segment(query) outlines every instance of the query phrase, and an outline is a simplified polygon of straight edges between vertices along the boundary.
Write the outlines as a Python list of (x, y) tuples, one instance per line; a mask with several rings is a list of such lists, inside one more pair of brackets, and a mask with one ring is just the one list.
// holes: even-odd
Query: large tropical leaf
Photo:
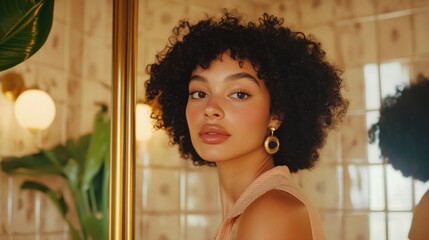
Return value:
[(92, 181), (95, 176), (99, 171), (103, 164), (103, 160), (104, 160), (110, 145), (110, 121), (109, 117), (107, 113), (107, 108), (104, 106), (102, 106), (102, 110), (96, 115), (94, 122), (94, 127), (92, 135), (89, 143), (88, 150), (85, 160), (83, 164), (82, 179), (82, 183), (81, 183), (84, 188), (89, 188), (89, 185)]
[(0, 0), (0, 71), (10, 68), (26, 60), (40, 49), (48, 37), (53, 22), (54, 0)]
[(0, 162), (0, 168), (5, 172), (10, 174), (25, 175), (33, 176), (56, 175), (62, 175), (62, 170), (55, 164), (44, 154), (41, 152), (37, 153), (20, 157), (7, 157), (3, 158)]

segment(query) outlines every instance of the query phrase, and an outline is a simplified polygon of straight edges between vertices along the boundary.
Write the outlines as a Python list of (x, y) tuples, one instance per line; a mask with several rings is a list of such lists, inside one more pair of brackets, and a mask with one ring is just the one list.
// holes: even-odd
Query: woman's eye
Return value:
[(250, 95), (248, 93), (244, 92), (238, 92), (234, 93), (230, 96), (237, 99), (245, 99), (249, 97)]
[(207, 94), (205, 92), (199, 91), (194, 91), (189, 94), (192, 97), (190, 98), (197, 99), (203, 98), (207, 97)]

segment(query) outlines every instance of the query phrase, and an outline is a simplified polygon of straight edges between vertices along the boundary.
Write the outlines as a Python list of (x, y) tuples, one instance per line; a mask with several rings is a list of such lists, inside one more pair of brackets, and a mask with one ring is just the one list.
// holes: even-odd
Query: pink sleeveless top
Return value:
[(271, 190), (275, 189), (284, 191), (292, 195), (302, 202), (306, 206), (309, 216), (311, 225), (313, 240), (326, 240), (321, 219), (316, 209), (305, 195), (301, 188), (292, 181), (290, 172), (287, 166), (277, 166), (265, 172), (256, 179), (250, 184), (239, 198), (225, 218), (219, 227), (215, 240), (231, 240), (232, 238), (234, 223), (243, 212), (252, 202), (265, 193)]

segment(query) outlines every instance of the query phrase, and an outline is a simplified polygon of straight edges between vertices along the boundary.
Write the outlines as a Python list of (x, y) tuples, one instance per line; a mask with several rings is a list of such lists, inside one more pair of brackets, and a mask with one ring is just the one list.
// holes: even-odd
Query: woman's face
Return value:
[(245, 60), (241, 68), (238, 61), (231, 58), (228, 51), (219, 58), (212, 61), (208, 69), (204, 69), (199, 66), (193, 71), (189, 85), (189, 96), (186, 109), (186, 116), (192, 143), (198, 154), (206, 161), (217, 162), (252, 156), (254, 153), (266, 155), (263, 144), (269, 126), (277, 126), (276, 121), (270, 117), (270, 99), (268, 90), (262, 80), (258, 78), (257, 74), (250, 61)]

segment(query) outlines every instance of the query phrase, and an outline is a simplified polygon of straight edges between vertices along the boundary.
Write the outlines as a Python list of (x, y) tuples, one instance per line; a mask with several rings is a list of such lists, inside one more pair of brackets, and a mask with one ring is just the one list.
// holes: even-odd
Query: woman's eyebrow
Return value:
[(225, 80), (227, 81), (236, 80), (240, 79), (245, 78), (249, 79), (253, 81), (259, 86), (259, 82), (258, 81), (255, 77), (248, 73), (244, 72), (241, 72), (233, 74), (227, 76)]
[(192, 75), (190, 79), (190, 81), (194, 81), (192, 80), (206, 82), (208, 81), (206, 78), (199, 75)]
[[(233, 74), (227, 76), (225, 79), (227, 81), (231, 81), (245, 78), (248, 79), (252, 80), (254, 82), (259, 86), (259, 82), (258, 81), (255, 77), (248, 73), (244, 72), (241, 72)], [(190, 79), (190, 81), (194, 81), (192, 80), (205, 82), (209, 81), (204, 77), (199, 75), (192, 75)]]

